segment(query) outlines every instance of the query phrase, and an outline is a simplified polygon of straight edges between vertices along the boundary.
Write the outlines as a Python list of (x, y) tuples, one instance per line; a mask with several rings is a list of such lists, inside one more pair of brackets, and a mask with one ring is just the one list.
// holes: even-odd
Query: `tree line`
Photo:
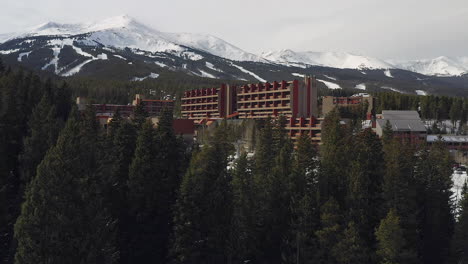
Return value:
[(463, 192), (464, 198), (457, 206), (451, 198), (451, 158), (443, 145), (411, 146), (393, 138), (390, 128), (386, 128), (382, 140), (370, 131), (341, 125), (339, 111), (332, 111), (326, 117), (322, 126), (322, 146), (313, 145), (309, 136), (301, 136), (295, 146), (284, 132), (285, 119), (267, 120), (262, 124), (253, 157), (243, 153), (236, 158), (231, 135), (232, 127), (226, 122), (221, 122), (210, 140), (202, 146), (187, 147), (172, 129), (173, 113), (167, 110), (163, 112), (156, 127), (148, 121), (142, 107), (137, 107), (131, 120), (122, 119), (117, 112), (106, 130), (99, 128), (92, 107), (80, 113), (72, 105), (67, 87), (44, 82), (33, 75), (0, 69), (0, 151), (2, 155), (0, 171), (0, 228), (3, 235), (0, 251), (2, 261), (6, 263), (445, 263), (462, 263), (468, 260), (468, 195), (466, 186)]

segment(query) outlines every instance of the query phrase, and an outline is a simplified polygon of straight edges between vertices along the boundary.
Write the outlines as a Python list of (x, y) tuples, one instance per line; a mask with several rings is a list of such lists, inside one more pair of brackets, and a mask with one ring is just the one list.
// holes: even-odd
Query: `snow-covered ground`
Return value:
[(458, 172), (455, 171), (452, 175), (453, 187), (452, 186), (453, 198), (456, 204), (457, 203), (458, 203), (462, 197), (461, 196), (461, 192), (464, 184), (468, 179), (467, 173), (466, 171), (460, 172), (462, 171)]
[(428, 95), (426, 91), (422, 90), (415, 90), (415, 91), (417, 95), (426, 96)]
[(243, 72), (248, 74), (252, 76), (261, 82), (267, 82), (267, 81), (256, 74), (250, 71), (249, 71), (242, 67), (235, 64), (231, 63), (231, 66), (233, 66), (237, 68)]
[(387, 86), (383, 86), (380, 88), (384, 89), (389, 90), (400, 93), (404, 93), (403, 92), (399, 90), (392, 87)]
[(302, 77), (302, 78), (306, 76), (304, 74), (296, 73), (292, 73), (292, 75), (298, 77)]
[(150, 75), (143, 77), (135, 77), (131, 80), (134, 81), (142, 81), (148, 78), (155, 79), (157, 79), (159, 76), (159, 74), (155, 73), (150, 73)]
[(337, 78), (326, 75), (324, 75), (325, 77), (332, 80), (337, 81)]
[(382, 60), (365, 56), (342, 52), (315, 52), (311, 51), (301, 52), (297, 52), (287, 49), (284, 50), (263, 52), (261, 56), (265, 59), (277, 63), (288, 65), (291, 63), (296, 63), (314, 65), (330, 67), (343, 69), (347, 68), (354, 69), (383, 69), (394, 68), (392, 65)]
[(360, 83), (362, 84), (358, 84), (354, 87), (357, 88), (355, 89), (366, 90), (366, 84), (364, 83)]
[(426, 75), (445, 76), (458, 76), (465, 73), (468, 73), (468, 57), (462, 57), (454, 58), (443, 56), (431, 59), (425, 59), (409, 61), (395, 61), (394, 63), (397, 67)]
[(342, 89), (341, 86), (335, 83), (319, 79), (316, 80), (323, 83), (330, 89)]
[(385, 76), (389, 77), (390, 78), (394, 78), (390, 70), (388, 69), (384, 71)]
[(209, 62), (205, 62), (206, 67), (212, 70), (219, 72), (223, 72), (223, 71), (215, 67), (214, 64), (213, 64)]

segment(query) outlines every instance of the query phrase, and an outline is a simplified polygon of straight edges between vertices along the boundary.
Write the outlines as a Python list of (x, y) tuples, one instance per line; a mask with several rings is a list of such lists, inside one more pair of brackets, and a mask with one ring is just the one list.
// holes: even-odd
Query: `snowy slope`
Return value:
[(208, 52), (214, 55), (232, 60), (239, 61), (261, 61), (265, 62), (265, 60), (258, 56), (244, 51), (237, 47), (221, 39), (211, 35), (203, 34), (181, 33), (165, 33), (165, 37), (171, 40), (176, 43), (196, 49)]
[(451, 58), (445, 56), (441, 56), (433, 59), (427, 59), (411, 61), (406, 61), (394, 62), (397, 67), (403, 69), (419, 73), (426, 75), (447, 76), (459, 76), (463, 74), (468, 72), (468, 57)]
[(395, 68), (394, 66), (382, 60), (374, 58), (342, 52), (314, 52), (310, 51), (304, 52), (297, 52), (287, 49), (286, 50), (274, 51), (262, 53), (262, 57), (270, 61), (282, 64), (295, 63), (322, 66), (343, 69), (349, 68), (350, 69), (382, 69)]
[(223, 40), (210, 35), (185, 33), (165, 33), (149, 27), (128, 16), (124, 15), (106, 19), (98, 22), (77, 24), (62, 24), (54, 22), (48, 22), (24, 31), (13, 34), (8, 34), (0, 35), (0, 42), (4, 42), (16, 38), (22, 38), (38, 36), (65, 36), (69, 37), (86, 34), (86, 37), (80, 41), (88, 45), (94, 45), (101, 44), (109, 47), (138, 49), (151, 52), (165, 52), (180, 53), (185, 51), (186, 47), (210, 53), (214, 55), (232, 60), (243, 61), (266, 61), (261, 58), (253, 54), (246, 52)]

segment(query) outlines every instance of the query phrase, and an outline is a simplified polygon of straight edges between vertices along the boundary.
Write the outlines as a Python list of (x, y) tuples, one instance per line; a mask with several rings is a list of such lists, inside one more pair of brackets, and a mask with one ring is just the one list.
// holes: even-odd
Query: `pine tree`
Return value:
[(293, 168), (289, 182), (290, 210), (291, 217), (290, 222), (290, 227), (288, 231), (287, 238), (291, 262), (300, 263), (313, 263), (316, 252), (317, 244), (315, 232), (319, 224), (319, 215), (317, 185), (317, 151), (309, 135), (304, 134), (299, 137), (297, 145), (297, 149), (294, 155)]
[(21, 170), (21, 180), (24, 187), (34, 178), (37, 166), (41, 161), (49, 148), (54, 145), (62, 125), (56, 116), (56, 112), (55, 108), (52, 104), (49, 94), (45, 93), (39, 103), (35, 108), (29, 122), (30, 135), (24, 139), (24, 149), (22, 155), (20, 156)]
[(350, 164), (349, 185), (347, 200), (347, 206), (349, 213), (349, 219), (354, 222), (359, 234), (369, 252), (374, 243), (373, 231), (377, 226), (384, 213), (381, 206), (384, 201), (382, 195), (383, 171), (384, 163), (381, 143), (376, 134), (370, 131), (370, 129), (366, 129), (355, 136), (353, 141), (354, 157)]
[(322, 204), (331, 197), (334, 197), (337, 202), (343, 207), (345, 203), (346, 191), (348, 187), (345, 170), (348, 162), (347, 151), (346, 149), (348, 144), (347, 140), (348, 134), (343, 126), (340, 122), (340, 117), (337, 109), (335, 109), (326, 115), (322, 125), (322, 144), (320, 149), (321, 159), (321, 171), (319, 175), (319, 189), (320, 201)]
[(342, 229), (342, 217), (338, 203), (337, 203), (332, 196), (321, 208), (320, 219), (321, 228), (315, 233), (317, 237), (319, 246), (317, 256), (319, 263), (324, 263), (331, 264), (338, 263), (335, 255), (333, 251), (335, 245), (339, 242)]
[(72, 117), (67, 123), (56, 144), (46, 155), (37, 170), (37, 175), (32, 181), (26, 193), (26, 200), (22, 207), (22, 212), (15, 225), (15, 236), (18, 241), (18, 246), (15, 263), (114, 263), (119, 256), (114, 250), (112, 241), (113, 235), (112, 229), (113, 225), (105, 210), (101, 205), (100, 192), (95, 175), (95, 142), (97, 125), (93, 124), (94, 114), (90, 111), (82, 121), (78, 121), (76, 117)]
[(468, 189), (467, 182), (465, 181), (462, 193), (462, 199), (460, 202), (460, 210), (458, 220), (456, 224), (454, 235), (452, 243), (452, 263), (468, 263)]
[(172, 253), (177, 263), (226, 263), (230, 258), (231, 260), (228, 239), (230, 231), (231, 213), (231, 201), (230, 179), (227, 171), (228, 157), (233, 151), (232, 145), (225, 141), (227, 137), (227, 132), (223, 123), (216, 131), (213, 145), (204, 146), (192, 159), (187, 172), (183, 178), (176, 207), (174, 233), (174, 241), (172, 247)]
[(395, 209), (392, 208), (384, 219), (382, 219), (378, 228), (375, 233), (376, 237), (378, 241), (378, 247), (377, 254), (380, 259), (380, 263), (385, 264), (392, 264), (407, 263), (408, 260), (405, 256), (404, 250), (406, 246), (406, 242), (404, 238), (403, 230), (400, 223), (400, 219)]
[(341, 238), (337, 244), (333, 247), (332, 252), (338, 263), (343, 264), (366, 263), (372, 263), (370, 259), (370, 253), (365, 243), (361, 238), (358, 229), (355, 224), (355, 223), (351, 221), (343, 232)]
[(406, 144), (395, 138), (384, 145), (385, 157), (385, 170), (383, 188), (383, 195), (385, 200), (386, 210), (394, 209), (400, 220), (400, 224), (403, 231), (406, 244), (404, 249), (407, 253), (407, 263), (417, 263), (418, 241), (418, 224), (417, 219), (421, 208), (418, 201), (418, 195), (420, 187), (419, 181), (414, 174), (414, 164), (416, 163), (413, 146)]
[(451, 167), (452, 162), (449, 154), (442, 142), (436, 142), (431, 148), (420, 151), (416, 166), (416, 177), (419, 181), (421, 188), (420, 193), (417, 195), (422, 199), (419, 206), (422, 208), (419, 218), (419, 227), (421, 231), (420, 238), (421, 255), (423, 263), (443, 263), (447, 258), (449, 254), (449, 247), (450, 239), (453, 233), (454, 219), (452, 212), (452, 202), (450, 198), (452, 194), (451, 190), (452, 184), (451, 176), (452, 172)]
[(135, 149), (136, 134), (135, 127), (130, 123), (122, 119), (118, 112), (111, 121), (108, 127), (108, 132), (102, 139), (100, 143), (98, 175), (101, 181), (103, 192), (103, 200), (105, 205), (112, 217), (117, 221), (116, 226), (116, 238), (120, 254), (121, 261), (126, 262), (128, 253), (127, 248), (129, 228), (128, 201), (128, 187), (129, 169)]
[(254, 258), (256, 250), (254, 241), (255, 223), (254, 203), (255, 199), (253, 188), (253, 176), (251, 172), (251, 163), (250, 165), (245, 152), (238, 159), (234, 170), (232, 174), (233, 209), (231, 238), (234, 258), (235, 261), (243, 262), (251, 260)]
[(133, 121), (136, 125), (138, 129), (141, 129), (146, 120), (148, 116), (148, 114), (144, 107), (143, 103), (140, 102), (135, 108), (134, 110), (133, 117)]
[(143, 125), (138, 135), (135, 152), (129, 171), (128, 189), (129, 209), (132, 218), (130, 233), (129, 244), (127, 249), (129, 253), (128, 260), (131, 263), (146, 263), (156, 261), (158, 255), (154, 247), (157, 243), (158, 236), (156, 223), (153, 222), (158, 213), (158, 196), (157, 191), (152, 189), (159, 184), (158, 171), (155, 171), (155, 152), (154, 131), (152, 123), (148, 120)]

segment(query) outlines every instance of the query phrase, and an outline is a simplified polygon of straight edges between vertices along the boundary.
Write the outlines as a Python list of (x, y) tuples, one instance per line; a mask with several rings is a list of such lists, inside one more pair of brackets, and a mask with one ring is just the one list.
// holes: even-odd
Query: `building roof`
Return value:
[(398, 132), (410, 131), (415, 132), (425, 132), (427, 131), (425, 126), (424, 125), (421, 120), (405, 120), (385, 119), (377, 119), (377, 124), (378, 122), (379, 126), (383, 128), (388, 120), (390, 122), (393, 131)]
[(384, 110), (383, 109), (382, 114), (383, 119), (398, 120), (420, 120), (420, 117), (417, 111), (410, 111), (390, 110)]
[[(468, 143), (468, 137), (466, 134), (465, 136), (461, 135), (441, 135), (442, 139), (444, 142), (453, 143)], [(433, 142), (438, 141), (438, 139), (439, 135), (428, 135), (427, 138), (427, 142)]]

